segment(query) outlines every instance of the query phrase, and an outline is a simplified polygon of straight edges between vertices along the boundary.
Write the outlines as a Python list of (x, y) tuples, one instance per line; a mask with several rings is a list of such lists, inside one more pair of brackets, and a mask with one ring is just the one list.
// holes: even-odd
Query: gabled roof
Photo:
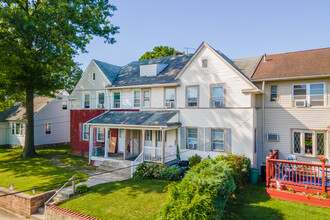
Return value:
[(124, 111), (126, 112), (118, 111), (109, 111), (87, 122), (87, 124), (100, 125), (105, 125), (128, 126), (139, 126), (158, 127), (180, 125), (180, 122), (169, 122), (179, 111)]
[(255, 71), (259, 63), (262, 58), (262, 56), (256, 56), (254, 57), (243, 58), (237, 59), (232, 59), (232, 61), (236, 67), (238, 67), (243, 74), (250, 79)]
[(264, 79), (268, 80), (282, 78), (295, 78), (316, 76), (320, 76), (330, 74), (330, 48), (326, 48), (322, 49), (318, 49), (302, 51), (277, 54), (266, 55), (266, 62), (261, 61), (252, 77), (252, 80), (260, 80)]
[(18, 104), (13, 106), (9, 109), (5, 109), (4, 111), (0, 112), (0, 122), (2, 122), (6, 121), (7, 118), (19, 108), (21, 104)]
[(110, 64), (100, 61), (93, 59), (93, 60), (96, 64), (101, 70), (110, 82), (113, 84), (114, 81), (122, 67)]
[[(170, 56), (140, 61), (135, 61), (128, 64), (122, 67), (119, 73), (113, 83), (112, 87), (130, 86), (141, 85), (164, 84), (177, 82), (175, 79), (177, 75), (190, 59), (192, 55), (179, 55), (177, 56)], [(146, 65), (149, 64), (168, 64), (160, 73), (155, 76), (140, 76), (140, 65)]]

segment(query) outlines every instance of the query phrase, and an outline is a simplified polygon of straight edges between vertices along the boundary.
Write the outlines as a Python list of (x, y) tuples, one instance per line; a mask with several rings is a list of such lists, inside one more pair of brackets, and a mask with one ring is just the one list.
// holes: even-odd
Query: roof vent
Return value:
[(267, 62), (266, 52), (264, 55), (264, 62)]
[(146, 65), (140, 65), (140, 76), (156, 76), (158, 74), (167, 67), (168, 64), (148, 64)]

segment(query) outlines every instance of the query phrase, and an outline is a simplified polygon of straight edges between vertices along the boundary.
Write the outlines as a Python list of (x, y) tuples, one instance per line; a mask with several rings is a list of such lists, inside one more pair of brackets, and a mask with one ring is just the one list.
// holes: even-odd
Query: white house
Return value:
[[(57, 144), (70, 142), (70, 104), (68, 101), (69, 93), (64, 90), (57, 93), (55, 98), (39, 96), (34, 98), (34, 137), (36, 146)], [(0, 113), (0, 145), (17, 145), (24, 146), (25, 139), (26, 110), (21, 103), (5, 111)]]

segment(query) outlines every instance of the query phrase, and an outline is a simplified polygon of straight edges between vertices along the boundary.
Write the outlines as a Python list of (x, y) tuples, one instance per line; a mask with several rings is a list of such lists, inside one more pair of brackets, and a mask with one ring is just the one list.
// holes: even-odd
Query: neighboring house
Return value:
[(71, 153), (80, 155), (84, 152), (88, 153), (91, 161), (101, 161), (119, 158), (130, 161), (140, 155), (144, 161), (152, 161), (167, 162), (176, 158), (177, 144), (180, 148), (182, 159), (186, 159), (190, 156), (197, 153), (205, 157), (209, 156), (214, 157), (223, 153), (230, 152), (238, 154), (244, 154), (251, 158), (255, 167), (257, 160), (255, 138), (257, 124), (256, 95), (263, 92), (249, 79), (262, 57), (257, 57), (231, 60), (220, 52), (203, 43), (193, 55), (187, 55), (173, 56), (142, 61), (136, 61), (121, 67), (94, 60), (90, 64), (70, 96), (72, 105), (71, 112)]
[(315, 161), (318, 155), (330, 156), (329, 128), (330, 122), (329, 96), (330, 88), (328, 84), (330, 77), (330, 48), (324, 49), (263, 56), (231, 60), (219, 51), (215, 50), (204, 42), (194, 54), (174, 56), (133, 62), (121, 67), (94, 60), (93, 59), (70, 96), (72, 105), (71, 114), (71, 153), (79, 155), (89, 155), (90, 162), (121, 159), (130, 160), (168, 162), (176, 158), (176, 150), (179, 145), (181, 158), (185, 159), (197, 153), (205, 158), (209, 156), (213, 158), (220, 154), (231, 153), (247, 155), (251, 160), (253, 168), (263, 163), (270, 149), (280, 149), (280, 158), (285, 159), (286, 154), (297, 154), (300, 160)]
[[(56, 98), (38, 96), (34, 98), (34, 140), (36, 146), (57, 144), (70, 142), (70, 106), (68, 101), (69, 93), (64, 90), (57, 93)], [(7, 110), (0, 112), (0, 145), (17, 145), (24, 146), (25, 142), (26, 116), (26, 110), (20, 103)]]
[(285, 159), (287, 154), (292, 154), (296, 155), (299, 161), (312, 162), (318, 162), (317, 157), (322, 156), (330, 157), (330, 52), (330, 48), (303, 51), (268, 55), (264, 56), (258, 67), (252, 77), (252, 81), (260, 88), (264, 90), (264, 94), (257, 95), (256, 105), (258, 109), (258, 128), (257, 132), (258, 136), (258, 163), (263, 162), (271, 149), (279, 149), (279, 155), (281, 159)]

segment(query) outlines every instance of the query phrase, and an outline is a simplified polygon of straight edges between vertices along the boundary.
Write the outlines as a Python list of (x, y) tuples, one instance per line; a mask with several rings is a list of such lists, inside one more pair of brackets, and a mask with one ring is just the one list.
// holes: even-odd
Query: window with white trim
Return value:
[(220, 107), (224, 107), (224, 86), (212, 86), (212, 107), (215, 108)]
[(86, 93), (83, 94), (84, 98), (84, 108), (86, 109), (90, 108), (90, 94)]
[(134, 90), (133, 93), (133, 107), (135, 108), (139, 108), (141, 103), (141, 94), (140, 90)]
[(97, 128), (97, 142), (104, 142), (104, 128)]
[(150, 106), (150, 90), (143, 90), (143, 107), (145, 108), (149, 108)]
[(212, 129), (212, 139), (211, 137), (212, 143), (212, 151), (224, 151), (224, 130), (222, 129)]
[(304, 156), (310, 156), (314, 157), (319, 156), (324, 156), (325, 154), (325, 131), (321, 131), (301, 130), (294, 130), (292, 134), (293, 154), (298, 154)]
[(104, 108), (105, 106), (104, 107), (105, 93), (103, 92), (98, 92), (97, 94), (98, 96), (98, 98), (97, 101), (98, 99), (97, 108)]
[(294, 101), (293, 105), (296, 106), (296, 102), (298, 101), (305, 102), (307, 107), (312, 106), (324, 106), (324, 98), (325, 84), (323, 83), (315, 83), (311, 84), (299, 84), (293, 85), (293, 101)]
[(156, 136), (157, 142), (161, 142), (162, 140), (162, 131), (156, 131)]
[(88, 124), (83, 124), (82, 135), (82, 140), (89, 140), (89, 128)]
[(175, 88), (166, 88), (165, 91), (165, 107), (168, 108), (174, 108), (175, 106)]
[(120, 92), (114, 92), (113, 95), (113, 108), (120, 108), (121, 100), (121, 96)]
[(25, 124), (23, 123), (11, 123), (12, 128), (11, 126), (12, 135), (24, 136), (25, 134)]
[(51, 122), (46, 122), (45, 125), (45, 132), (46, 136), (47, 134), (51, 134), (52, 130), (52, 127)]
[(187, 107), (197, 107), (198, 105), (198, 89), (200, 89), (196, 86), (192, 87), (188, 87), (187, 90)]
[(197, 143), (198, 135), (198, 129), (196, 128), (187, 128), (187, 140), (186, 138), (187, 142), (186, 147), (188, 149), (197, 149), (198, 141)]
[(277, 85), (271, 85), (270, 88), (270, 101), (277, 101), (278, 99), (278, 89)]

